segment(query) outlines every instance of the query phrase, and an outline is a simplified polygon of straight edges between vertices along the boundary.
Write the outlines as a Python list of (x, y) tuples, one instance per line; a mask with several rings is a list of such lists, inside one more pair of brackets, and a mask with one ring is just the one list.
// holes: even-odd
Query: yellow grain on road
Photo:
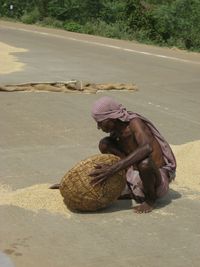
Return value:
[(12, 190), (8, 185), (0, 185), (0, 205), (9, 205), (19, 207), (28, 210), (30, 210), (37, 213), (38, 212), (42, 210), (47, 211), (51, 213), (64, 215), (65, 216), (70, 217), (70, 212), (64, 204), (63, 199), (61, 195), (59, 190), (53, 190), (49, 189), (50, 184), (37, 184), (32, 186), (20, 189), (13, 191)]
[(172, 148), (175, 154), (177, 161), (177, 176), (174, 183), (172, 183), (172, 185), (179, 188), (181, 187), (187, 189), (189, 189), (195, 191), (200, 192), (200, 166), (199, 162), (200, 148), (200, 140), (199, 140), (197, 141), (196, 141), (177, 146), (172, 146)]
[(14, 53), (26, 52), (28, 50), (11, 46), (8, 45), (4, 43), (0, 42), (0, 74), (8, 74), (14, 72), (20, 71), (24, 69), (25, 65), (24, 63), (18, 61), (16, 54), (14, 56)]

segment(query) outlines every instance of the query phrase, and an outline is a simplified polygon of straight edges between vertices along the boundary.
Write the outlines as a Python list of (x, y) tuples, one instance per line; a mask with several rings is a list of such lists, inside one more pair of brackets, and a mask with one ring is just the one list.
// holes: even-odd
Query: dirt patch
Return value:
[(17, 57), (13, 55), (13, 53), (24, 52), (28, 51), (27, 50), (20, 48), (10, 46), (1, 42), (0, 43), (0, 56), (1, 60), (0, 69), (0, 74), (8, 74), (13, 72), (22, 71), (24, 67), (26, 65), (18, 61)]
[(112, 83), (98, 84), (85, 82), (74, 80), (70, 81), (64, 82), (58, 82), (28, 83), (12, 85), (7, 85), (1, 86), (0, 84), (0, 92), (14, 92), (18, 91), (31, 92), (62, 92), (66, 93), (71, 92), (79, 92), (88, 93), (88, 94), (95, 93), (94, 94), (100, 91), (113, 90), (122, 90), (133, 91), (137, 91), (138, 89), (136, 85), (131, 83), (126, 84), (124, 83)]

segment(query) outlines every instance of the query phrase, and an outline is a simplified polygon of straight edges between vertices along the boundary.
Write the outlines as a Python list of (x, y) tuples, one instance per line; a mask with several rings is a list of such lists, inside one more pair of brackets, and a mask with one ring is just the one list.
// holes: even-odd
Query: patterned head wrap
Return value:
[(118, 119), (122, 121), (129, 121), (129, 115), (125, 107), (118, 103), (112, 98), (107, 96), (103, 96), (105, 97), (102, 97), (95, 102), (94, 103), (92, 107), (92, 116), (96, 122), (100, 122), (106, 119)]

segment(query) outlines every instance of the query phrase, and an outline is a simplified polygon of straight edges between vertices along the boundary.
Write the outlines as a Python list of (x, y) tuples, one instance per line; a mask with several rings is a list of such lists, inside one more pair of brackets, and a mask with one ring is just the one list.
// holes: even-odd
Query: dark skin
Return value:
[[(103, 139), (100, 143), (99, 148), (102, 153), (111, 153), (120, 157), (122, 159), (112, 166), (104, 165), (98, 165), (94, 171), (90, 175), (92, 178), (91, 184), (96, 185), (104, 181), (119, 171), (127, 168), (131, 166), (139, 171), (141, 179), (143, 183), (145, 198), (141, 204), (133, 208), (134, 212), (139, 213), (143, 213), (152, 212), (156, 198), (156, 189), (161, 182), (159, 168), (165, 164), (160, 146), (149, 129), (141, 119), (136, 118), (128, 122), (123, 122), (117, 119), (107, 119), (97, 124), (97, 127), (107, 133), (110, 133), (110, 137)], [(137, 200), (133, 195), (132, 198)]]

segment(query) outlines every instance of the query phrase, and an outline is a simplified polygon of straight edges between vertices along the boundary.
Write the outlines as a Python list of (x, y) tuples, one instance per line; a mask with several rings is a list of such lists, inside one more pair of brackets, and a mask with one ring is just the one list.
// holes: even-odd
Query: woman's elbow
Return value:
[(147, 143), (145, 146), (145, 148), (148, 154), (151, 154), (153, 152), (153, 148), (151, 144)]

